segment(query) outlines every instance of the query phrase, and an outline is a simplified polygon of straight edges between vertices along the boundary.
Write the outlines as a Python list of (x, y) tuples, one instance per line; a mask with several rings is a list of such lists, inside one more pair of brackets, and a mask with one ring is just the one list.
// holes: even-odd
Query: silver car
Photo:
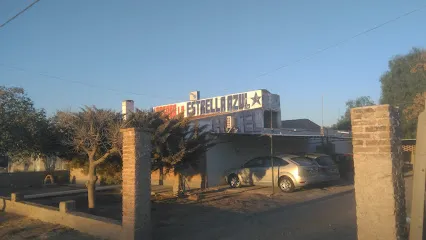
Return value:
[[(275, 182), (283, 192), (291, 192), (298, 188), (305, 186), (309, 184), (320, 182), (319, 170), (317, 165), (307, 158), (294, 155), (286, 155), (273, 156), (274, 172), (274, 180)], [(269, 155), (264, 157), (259, 157), (249, 160), (239, 168), (228, 171), (225, 175), (225, 180), (233, 188), (239, 187), (242, 185), (271, 185), (272, 181), (272, 175), (271, 158)]]
[(339, 172), (338, 167), (336, 164), (329, 155), (327, 155), (319, 153), (309, 153), (304, 155), (307, 158), (311, 160), (316, 164), (317, 164), (319, 168), (319, 172), (321, 176), (321, 182), (330, 183), (331, 183), (340, 179), (340, 175)]

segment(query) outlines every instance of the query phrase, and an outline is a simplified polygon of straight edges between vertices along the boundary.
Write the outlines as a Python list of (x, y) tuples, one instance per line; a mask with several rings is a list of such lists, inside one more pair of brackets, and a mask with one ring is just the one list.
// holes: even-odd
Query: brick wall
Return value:
[(351, 109), (351, 116), (353, 138), (352, 142), (354, 155), (356, 209), (357, 215), (358, 239), (405, 239), (405, 207), (404, 182), (402, 169), (403, 163), (402, 156), (400, 123), (399, 118), (399, 114), (397, 110), (388, 105), (380, 105)]
[(151, 152), (150, 148), (151, 142), (150, 135), (145, 133), (140, 132), (132, 128), (122, 130), (123, 138), (123, 165), (122, 176), (123, 180), (122, 187), (122, 213), (123, 239), (151, 239), (151, 214), (150, 216), (151, 206), (150, 196), (151, 192), (150, 188), (151, 182)]

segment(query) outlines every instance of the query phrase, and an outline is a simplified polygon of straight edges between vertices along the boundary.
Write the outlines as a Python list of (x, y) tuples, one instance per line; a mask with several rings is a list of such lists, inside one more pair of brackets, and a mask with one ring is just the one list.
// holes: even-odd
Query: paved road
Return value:
[[(275, 239), (298, 240), (318, 240), (322, 239), (353, 240), (357, 239), (356, 214), (355, 194), (353, 190), (347, 190), (339, 192), (332, 192), (328, 195), (310, 200), (300, 200), (296, 203), (290, 204), (255, 213), (241, 214), (232, 214), (199, 208), (200, 216), (196, 221), (190, 222), (185, 221), (185, 225), (180, 228), (176, 227), (161, 229), (156, 233), (156, 239), (243, 239), (247, 240), (256, 239)], [(410, 209), (411, 189), (411, 177), (406, 180), (406, 185), (407, 208)], [(304, 192), (295, 193), (287, 197), (298, 195), (308, 197), (307, 196), (319, 191), (315, 189)], [(184, 231), (183, 228), (188, 228), (187, 223), (189, 223), (191, 231)], [(285, 194), (280, 201), (287, 199)], [(174, 234), (168, 234), (169, 229)], [(269, 200), (263, 199), (264, 203)], [(271, 191), (267, 189), (264, 191)], [(275, 198), (274, 196), (270, 202)], [(180, 220), (184, 222), (182, 218)]]
[[(301, 240), (328, 239), (340, 239), (356, 240), (356, 228), (355, 205), (354, 196), (353, 192), (345, 192), (336, 195), (310, 201), (280, 208), (276, 208), (269, 211), (253, 214), (249, 214), (245, 215), (237, 214), (233, 216), (227, 215), (227, 219), (221, 222), (213, 221), (204, 221), (200, 219), (199, 229), (194, 229), (194, 225), (191, 226), (192, 231), (185, 232), (177, 230), (174, 236), (160, 234), (154, 239), (243, 239), (247, 240), (256, 239), (283, 239), (290, 240), (294, 239)], [(221, 213), (215, 213), (216, 217)]]
[[(320, 199), (302, 203), (294, 206), (288, 206), (278, 209), (254, 215), (250, 218), (245, 219), (238, 223), (231, 224), (234, 231), (222, 229), (222, 233), (217, 233), (216, 236), (222, 239), (276, 239), (297, 240), (344, 239), (353, 240), (357, 239), (355, 194), (353, 192), (345, 192)], [(406, 178), (406, 194), (408, 215), (410, 215), (412, 190), (411, 192), (412, 177)]]
[(230, 232), (226, 239), (296, 239), (300, 240), (327, 239), (356, 239), (356, 221), (354, 193), (345, 193), (321, 200), (316, 200), (291, 207), (287, 207), (255, 215), (244, 222), (235, 226), (241, 230), (234, 233)]
[[(153, 219), (155, 223), (154, 234), (154, 239), (243, 239), (247, 240), (256, 239), (283, 239), (292, 240), (341, 239), (356, 240), (356, 218), (354, 194), (350, 185), (339, 191), (328, 190), (324, 191), (316, 189), (298, 192), (290, 195), (285, 194), (269, 198), (261, 191), (270, 191), (260, 189), (256, 191), (243, 193), (234, 195), (233, 190), (220, 192), (210, 194), (215, 197), (221, 195), (221, 199), (214, 199), (213, 204), (177, 203), (173, 204), (167, 203), (154, 205)], [(411, 181), (406, 179), (407, 187), (407, 199), (411, 197), (410, 185)], [(263, 206), (269, 209), (259, 210), (259, 206)], [(7, 232), (3, 237), (17, 231)], [(0, 221), (0, 226), (9, 220)], [(237, 204), (241, 209), (233, 208)], [(70, 235), (63, 232), (59, 235)], [(20, 223), (16, 226), (26, 226)], [(238, 191), (245, 191), (245, 188)]]

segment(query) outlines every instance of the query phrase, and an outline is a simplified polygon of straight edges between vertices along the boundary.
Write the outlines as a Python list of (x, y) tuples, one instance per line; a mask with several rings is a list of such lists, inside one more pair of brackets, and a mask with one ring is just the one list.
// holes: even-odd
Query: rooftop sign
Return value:
[(262, 90), (256, 90), (247, 92), (215, 97), (191, 101), (177, 103), (166, 105), (158, 106), (153, 108), (154, 111), (157, 112), (163, 111), (171, 117), (173, 117), (181, 113), (186, 117), (206, 115), (214, 113), (223, 113), (241, 111), (259, 108), (263, 107), (263, 99)]

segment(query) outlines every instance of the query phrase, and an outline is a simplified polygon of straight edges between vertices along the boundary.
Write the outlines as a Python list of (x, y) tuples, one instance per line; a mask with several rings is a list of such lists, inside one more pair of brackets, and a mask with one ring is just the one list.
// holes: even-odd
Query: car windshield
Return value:
[(311, 166), (313, 165), (312, 161), (306, 158), (300, 157), (294, 157), (296, 158), (292, 158), (291, 160), (302, 166)]
[(332, 161), (331, 157), (327, 156), (322, 156), (320, 157), (319, 157), (315, 159), (318, 164), (324, 166), (331, 166), (335, 165), (333, 159)]

